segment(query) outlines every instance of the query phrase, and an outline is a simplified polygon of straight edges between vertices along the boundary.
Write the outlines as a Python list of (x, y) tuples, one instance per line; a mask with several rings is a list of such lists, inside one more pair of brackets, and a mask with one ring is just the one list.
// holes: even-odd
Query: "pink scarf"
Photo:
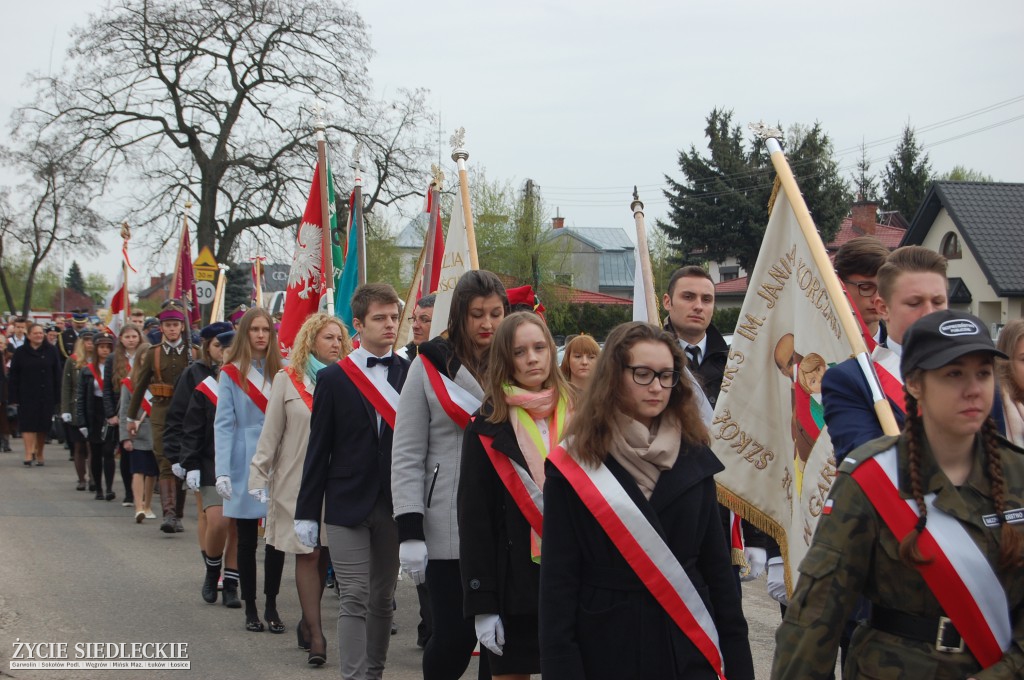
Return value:
[[(519, 445), (534, 481), (542, 488), (544, 483), (544, 461), (551, 447), (551, 441), (557, 444), (560, 433), (550, 432), (549, 437), (548, 450), (542, 452), (528, 431), (519, 410), (532, 420), (542, 420), (549, 421), (549, 426), (554, 425), (550, 420), (557, 404), (556, 393), (554, 387), (536, 392), (532, 392), (506, 384), (504, 388), (506, 404), (510, 407), (510, 420)], [(557, 423), (559, 431), (564, 428), (564, 423)]]

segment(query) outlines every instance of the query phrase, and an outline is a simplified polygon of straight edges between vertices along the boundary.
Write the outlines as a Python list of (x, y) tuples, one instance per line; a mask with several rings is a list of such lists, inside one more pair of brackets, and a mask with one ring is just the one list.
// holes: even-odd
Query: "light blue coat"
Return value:
[[(226, 517), (246, 519), (265, 518), (268, 506), (248, 494), (250, 464), (256, 450), (264, 422), (264, 414), (225, 372), (221, 371), (218, 382), (218, 398), (214, 423), (215, 451), (215, 470), (218, 477), (225, 475), (230, 477), (232, 489), (232, 498), (223, 502), (223, 513)], [(262, 363), (253, 362), (253, 366), (262, 374)]]

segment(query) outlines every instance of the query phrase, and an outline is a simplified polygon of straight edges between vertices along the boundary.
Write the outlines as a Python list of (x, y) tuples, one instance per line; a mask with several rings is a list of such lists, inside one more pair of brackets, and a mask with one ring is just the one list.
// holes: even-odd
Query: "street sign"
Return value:
[(213, 302), (216, 288), (213, 282), (205, 280), (197, 280), (196, 284), (197, 302), (204, 305)]
[[(193, 264), (197, 281), (197, 292), (199, 292), (198, 282), (215, 282), (217, 276), (218, 268), (217, 263), (209, 247), (204, 246)], [(206, 304), (212, 301), (213, 294), (211, 291), (209, 299), (205, 299), (200, 291), (199, 296), (199, 303)], [(214, 288), (213, 283), (211, 283), (211, 290)]]

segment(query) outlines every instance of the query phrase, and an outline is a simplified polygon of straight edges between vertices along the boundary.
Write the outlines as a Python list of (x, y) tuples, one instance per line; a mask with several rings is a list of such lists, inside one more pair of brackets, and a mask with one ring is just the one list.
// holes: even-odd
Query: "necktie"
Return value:
[(378, 358), (378, 357), (371, 356), (367, 358), (367, 367), (371, 368), (379, 364), (388, 367), (392, 366), (394, 354), (390, 354), (386, 356)]
[(686, 353), (689, 357), (691, 366), (699, 366), (700, 348), (696, 346), (687, 346), (685, 350)]

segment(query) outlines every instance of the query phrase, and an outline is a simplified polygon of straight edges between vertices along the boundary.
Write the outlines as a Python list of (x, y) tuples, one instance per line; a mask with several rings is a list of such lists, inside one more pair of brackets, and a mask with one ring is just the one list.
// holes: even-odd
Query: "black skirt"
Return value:
[(505, 643), (500, 656), (494, 654), (481, 645), (481, 654), (487, 654), (490, 670), (493, 675), (518, 674), (541, 674), (538, 618), (536, 614), (531, 615), (503, 615), (501, 618), (505, 633)]

